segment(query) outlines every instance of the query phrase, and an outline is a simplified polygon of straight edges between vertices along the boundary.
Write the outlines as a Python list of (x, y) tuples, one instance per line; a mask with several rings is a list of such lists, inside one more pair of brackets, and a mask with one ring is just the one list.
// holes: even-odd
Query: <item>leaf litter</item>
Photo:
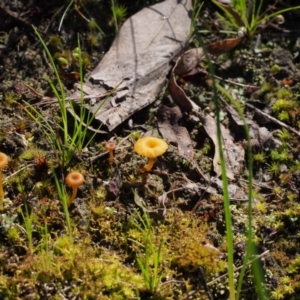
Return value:
[[(123, 25), (109, 50), (91, 74), (82, 88), (84, 93), (93, 99), (99, 97), (99, 95), (104, 94), (118, 86), (115, 96), (109, 98), (98, 102), (94, 101), (85, 107), (95, 113), (101, 107), (95, 118), (112, 130), (136, 112), (154, 102), (158, 94), (165, 84), (167, 75), (170, 69), (170, 62), (174, 59), (185, 49), (188, 37), (191, 21), (192, 1), (188, 0), (183, 2), (179, 2), (175, 0), (168, 0), (143, 9), (139, 12), (128, 19)], [(80, 91), (76, 91), (71, 98), (80, 96)]]

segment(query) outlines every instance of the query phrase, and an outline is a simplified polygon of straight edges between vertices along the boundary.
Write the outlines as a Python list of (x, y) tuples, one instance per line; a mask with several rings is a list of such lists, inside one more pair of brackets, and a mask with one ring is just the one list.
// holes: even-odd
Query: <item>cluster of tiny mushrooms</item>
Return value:
[[(154, 162), (155, 158), (165, 153), (168, 148), (168, 144), (163, 140), (155, 137), (150, 136), (146, 136), (141, 138), (135, 143), (134, 147), (134, 151), (140, 155), (148, 158), (148, 163), (140, 170), (148, 172), (152, 169)], [(78, 187), (84, 183), (84, 176), (80, 172), (74, 171), (68, 174), (65, 179), (66, 184), (72, 187), (72, 193), (68, 201), (68, 205), (69, 207), (76, 197)], [(3, 209), (3, 202), (4, 194), (2, 180), (2, 169), (8, 164), (9, 160), (8, 156), (0, 151), (0, 208)], [(113, 164), (114, 156), (113, 152), (116, 148), (116, 144), (110, 141), (106, 143), (105, 148), (109, 153), (109, 164), (112, 165)]]

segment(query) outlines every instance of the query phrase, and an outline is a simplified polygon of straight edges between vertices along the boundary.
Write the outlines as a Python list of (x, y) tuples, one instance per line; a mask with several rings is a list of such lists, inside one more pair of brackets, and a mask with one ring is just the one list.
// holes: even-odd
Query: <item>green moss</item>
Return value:
[(10, 227), (7, 232), (7, 238), (9, 241), (19, 243), (17, 242), (21, 240), (18, 229), (14, 226), (12, 227)]
[(288, 99), (292, 98), (292, 94), (291, 91), (285, 88), (280, 89), (277, 93), (277, 98), (280, 99)]
[(282, 151), (276, 150), (272, 150), (270, 154), (271, 159), (275, 161), (286, 162), (292, 159), (292, 157), (290, 153), (289, 153), (287, 149), (283, 149)]
[(89, 45), (93, 47), (98, 47), (100, 44), (102, 37), (101, 35), (92, 33), (89, 33), (86, 38)]
[(288, 121), (290, 117), (287, 111), (283, 111), (278, 114), (278, 119), (281, 121), (287, 122)]
[(41, 148), (36, 147), (32, 144), (30, 144), (30, 145), (20, 156), (21, 159), (26, 160), (34, 160), (36, 158), (42, 157), (46, 157), (46, 151), (39, 149)]
[(273, 75), (277, 74), (281, 69), (280, 66), (279, 66), (275, 64), (276, 65), (273, 65), (270, 69), (270, 73)]
[(57, 47), (61, 46), (62, 42), (61, 37), (57, 35), (51, 35), (49, 39), (49, 45), (53, 45), (51, 46)]
[(266, 93), (271, 91), (272, 89), (272, 85), (269, 83), (265, 82), (265, 84), (264, 82), (260, 89), (260, 93)]
[(91, 18), (89, 24), (88, 22), (88, 26), (90, 30), (94, 30), (98, 29), (98, 26), (96, 21), (94, 20), (96, 19)]
[(288, 141), (290, 139), (291, 135), (289, 131), (287, 129), (283, 128), (282, 129), (279, 134), (276, 135), (280, 138), (280, 140), (284, 141)]
[(0, 293), (2, 298), (3, 296), (3, 299), (13, 299), (13, 291), (11, 289), (10, 285), (11, 279), (8, 277), (4, 275), (0, 274)]
[(9, 107), (16, 102), (20, 98), (19, 95), (13, 92), (6, 92), (4, 95), (4, 105)]
[(130, 137), (136, 141), (141, 137), (141, 132), (137, 130), (134, 131), (133, 130), (130, 134)]
[(276, 175), (278, 175), (280, 172), (280, 165), (278, 163), (274, 162), (269, 165), (268, 166), (268, 170), (271, 174)]
[(261, 163), (265, 162), (266, 158), (266, 156), (264, 152), (260, 152), (253, 155), (253, 160), (256, 162)]
[(180, 218), (180, 223), (176, 229), (177, 234), (171, 239), (171, 245), (169, 241), (169, 248), (173, 250), (169, 253), (172, 263), (173, 264), (186, 272), (192, 272), (201, 265), (204, 268), (208, 277), (214, 276), (225, 269), (226, 262), (221, 257), (220, 251), (212, 246), (211, 242), (207, 238), (207, 233), (210, 229), (208, 225), (199, 221), (198, 219), (187, 213), (183, 213)]
[(292, 102), (292, 101), (280, 98), (274, 103), (272, 107), (272, 111), (276, 113), (281, 112), (283, 110), (288, 110), (295, 109), (295, 103)]

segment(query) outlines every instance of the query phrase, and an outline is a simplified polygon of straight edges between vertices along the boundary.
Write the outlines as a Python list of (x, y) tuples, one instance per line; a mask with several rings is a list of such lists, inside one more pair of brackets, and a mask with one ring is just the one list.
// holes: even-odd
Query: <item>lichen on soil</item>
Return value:
[[(49, 49), (60, 72), (66, 95), (70, 95), (78, 78), (77, 41), (80, 36), (84, 77), (91, 72), (108, 50), (116, 34), (116, 30), (110, 1), (74, 1), (64, 18), (62, 17), (70, 1), (3, 1), (0, 5), (0, 150), (10, 157), (9, 164), (3, 170), (5, 196), (0, 217), (0, 299), (209, 299), (208, 289), (214, 299), (229, 299), (224, 209), (221, 182), (203, 179), (215, 177), (213, 162), (214, 145), (200, 123), (184, 115), (179, 124), (187, 128), (192, 140), (194, 159), (190, 162), (179, 154), (177, 144), (170, 144), (167, 152), (156, 160), (153, 170), (146, 174), (140, 171), (147, 161), (132, 150), (137, 139), (146, 133), (159, 136), (156, 111), (161, 104), (174, 106), (167, 90), (163, 89), (155, 103), (139, 112), (112, 132), (95, 135), (91, 144), (75, 153), (68, 165), (64, 165), (39, 125), (23, 110), (26, 102), (36, 106), (50, 124), (60, 123), (60, 114), (47, 78), (58, 84), (53, 71), (32, 26), (36, 27)], [(299, 299), (300, 287), (299, 219), (300, 215), (299, 193), (300, 175), (299, 136), (247, 107), (248, 103), (299, 131), (299, 81), (300, 77), (299, 40), (296, 33), (299, 26), (298, 11), (287, 13), (284, 25), (263, 29), (260, 33), (260, 41), (257, 49), (257, 35), (245, 40), (235, 49), (212, 59), (216, 75), (220, 78), (220, 83), (239, 101), (246, 117), (273, 134), (268, 141), (259, 141), (256, 136), (252, 136), (254, 177), (253, 182), (253, 236), (258, 252), (262, 273), (269, 299)], [(241, 195), (247, 194), (247, 156), (240, 173), (230, 184), (236, 191), (231, 200), (233, 230), (235, 275), (237, 279), (245, 253), (248, 212), (247, 203)], [(190, 47), (200, 46), (199, 34), (206, 44), (229, 37), (220, 31), (220, 21), (216, 18), (214, 5), (207, 1), (202, 8)], [(181, 83), (182, 88), (204, 111), (214, 116), (213, 92), (208, 76), (200, 73)], [(72, 170), (80, 171), (85, 176), (85, 183), (79, 188), (77, 197), (68, 209), (69, 225), (57, 184), (69, 195), (72, 190), (64, 184), (64, 177)], [(236, 143), (244, 144), (245, 136), (222, 105), (222, 123), (233, 135)], [(240, 299), (257, 299), (250, 265), (246, 270)], [(118, 1), (126, 10), (126, 17), (120, 18), (118, 26), (129, 16), (143, 8), (159, 1), (139, 1), (133, 4), (128, 1)], [(109, 165), (104, 143), (111, 139), (119, 146), (115, 152), (114, 163)], [(148, 280), (141, 269), (141, 264), (148, 267)], [(41, 96), (48, 100), (40, 107)], [(202, 62), (200, 66), (208, 71), (206, 63)], [(159, 265), (154, 265), (159, 253)]]

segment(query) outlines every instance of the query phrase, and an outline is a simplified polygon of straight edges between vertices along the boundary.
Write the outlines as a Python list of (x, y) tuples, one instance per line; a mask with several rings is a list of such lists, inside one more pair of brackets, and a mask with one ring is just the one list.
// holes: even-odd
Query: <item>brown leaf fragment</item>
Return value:
[[(281, 142), (273, 136), (273, 133), (269, 131), (266, 127), (261, 127), (253, 120), (248, 117), (244, 117), (248, 125), (251, 145), (254, 151), (257, 151), (261, 149), (267, 150), (276, 148), (281, 145)], [(240, 127), (244, 132), (244, 126), (243, 121), (233, 107), (226, 103), (226, 109), (231, 116), (233, 121), (234, 121), (236, 126)], [(244, 143), (244, 147), (245, 149), (247, 144), (245, 141)], [(237, 127), (236, 133), (240, 131)]]
[(182, 113), (178, 107), (172, 107), (172, 108), (162, 105), (161, 105), (157, 112), (158, 122), (158, 128), (163, 137), (171, 143), (178, 146), (178, 151), (179, 155), (190, 161), (193, 160), (194, 152), (191, 139), (188, 132), (186, 128), (178, 125), (178, 121), (182, 118)]
[[(253, 120), (246, 116), (245, 115), (245, 119), (247, 123), (249, 130), (250, 139), (251, 145), (254, 151), (257, 151), (262, 149), (267, 150), (276, 148), (281, 145), (281, 142), (273, 136), (273, 133), (269, 131), (266, 127), (261, 127)], [(240, 132), (244, 132), (244, 124), (237, 111), (227, 103), (224, 100), (223, 102), (226, 106), (226, 110), (230, 115), (236, 126), (235, 134), (238, 136)], [(242, 142), (245, 149), (247, 145), (247, 142), (246, 141)]]
[(181, 56), (178, 59), (174, 68), (174, 73), (179, 76), (183, 75), (183, 74), (187, 73), (196, 67), (200, 62), (203, 58), (204, 54), (203, 48), (195, 48), (187, 51)]
[(231, 50), (241, 43), (241, 41), (245, 38), (243, 37), (239, 37), (235, 38), (227, 39), (210, 44), (206, 46), (206, 48), (208, 52), (209, 53), (216, 56), (222, 54)]
[(189, 113), (191, 112), (193, 108), (192, 101), (188, 98), (183, 90), (177, 85), (174, 73), (172, 72), (170, 76), (169, 85), (168, 85), (171, 96), (173, 100), (176, 104), (181, 110), (183, 112)]
[[(202, 47), (188, 50), (178, 58), (174, 67), (171, 73), (168, 86), (170, 91), (171, 96), (174, 101), (180, 108), (182, 112), (191, 113), (192, 109), (199, 111), (199, 107), (192, 102), (187, 96), (181, 87), (177, 84), (176, 80), (176, 76), (183, 76), (188, 73), (191, 75), (200, 71), (193, 72), (200, 62), (206, 55)], [(228, 39), (218, 42), (207, 45), (206, 49), (209, 54), (215, 55), (219, 55), (229, 51), (238, 45), (244, 38), (234, 38), (232, 39)]]
[[(96, 68), (95, 68), (82, 88), (84, 95), (88, 95), (92, 99), (99, 98), (118, 86), (118, 90), (127, 91), (122, 93), (116, 93), (113, 99), (106, 99), (89, 103), (85, 107), (92, 112), (96, 112), (96, 119), (107, 126), (109, 130), (112, 130), (137, 111), (147, 106), (152, 103), (166, 82), (166, 77), (170, 70), (170, 62), (182, 52), (187, 42), (191, 22), (192, 0), (167, 0), (145, 8), (125, 21), (110, 49), (105, 55)], [(72, 99), (80, 96), (80, 92), (78, 91), (73, 94)]]
[[(235, 175), (238, 175), (243, 165), (245, 152), (243, 148), (240, 144), (235, 144), (233, 138), (230, 134), (229, 130), (227, 129), (221, 124), (221, 130), (223, 146), (223, 151), (225, 160), (227, 177), (230, 179), (234, 179)], [(213, 142), (215, 147), (215, 152), (213, 161), (214, 171), (216, 172), (217, 176), (221, 176), (221, 171), (219, 149), (217, 135), (217, 125), (215, 119), (208, 115), (202, 117), (202, 122), (207, 134)]]

